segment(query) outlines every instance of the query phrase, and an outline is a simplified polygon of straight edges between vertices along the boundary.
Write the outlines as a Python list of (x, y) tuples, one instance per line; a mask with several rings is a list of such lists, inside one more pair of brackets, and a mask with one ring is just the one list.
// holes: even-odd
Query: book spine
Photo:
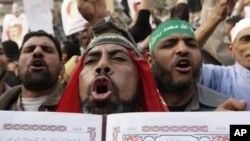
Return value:
[(106, 141), (106, 131), (107, 119), (107, 115), (103, 115), (103, 119), (102, 122), (103, 120), (102, 125), (102, 141)]

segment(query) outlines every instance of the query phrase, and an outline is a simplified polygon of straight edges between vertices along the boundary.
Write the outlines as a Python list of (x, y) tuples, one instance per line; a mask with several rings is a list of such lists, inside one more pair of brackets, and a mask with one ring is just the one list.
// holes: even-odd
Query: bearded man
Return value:
[(54, 111), (61, 97), (63, 90), (62, 84), (58, 82), (59, 75), (63, 75), (64, 71), (64, 66), (61, 59), (62, 53), (60, 45), (58, 41), (51, 35), (42, 30), (28, 33), (25, 35), (20, 51), (20, 55), (18, 61), (18, 76), (22, 84), (14, 87), (2, 95), (0, 102), (0, 109), (3, 110), (26, 111)]
[(220, 93), (199, 84), (198, 83), (201, 71), (202, 63), (202, 59), (201, 52), (192, 27), (188, 22), (181, 20), (176, 19), (167, 21), (158, 27), (151, 35), (149, 41), (149, 53), (147, 54), (147, 58), (150, 65), (159, 90), (170, 111), (201, 111), (224, 110), (246, 110), (246, 105), (247, 105), (245, 100), (239, 101), (235, 99), (230, 98)]
[(142, 111), (168, 111), (168, 109), (157, 90), (155, 83), (148, 64), (143, 58), (142, 55), (136, 47), (136, 45), (131, 35), (126, 31), (122, 29), (121, 25), (108, 15), (108, 12), (105, 6), (105, 0), (93, 1), (86, 1), (78, 0), (78, 8), (83, 17), (92, 25), (92, 30), (95, 36), (86, 49), (83, 55), (78, 62), (78, 63), (59, 104), (57, 110), (59, 112), (69, 112), (101, 114), (120, 113)]

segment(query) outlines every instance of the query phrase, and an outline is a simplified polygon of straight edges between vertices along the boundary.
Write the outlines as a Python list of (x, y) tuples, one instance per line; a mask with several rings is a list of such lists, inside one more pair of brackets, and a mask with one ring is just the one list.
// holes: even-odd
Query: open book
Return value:
[(0, 141), (219, 141), (217, 140), (229, 141), (229, 125), (234, 124), (250, 124), (250, 112), (170, 112), (162, 112), (155, 113), (151, 112), (115, 114), (111, 114), (106, 116), (99, 115), (64, 113), (42, 112), (26, 112), (4, 111), (0, 111)]

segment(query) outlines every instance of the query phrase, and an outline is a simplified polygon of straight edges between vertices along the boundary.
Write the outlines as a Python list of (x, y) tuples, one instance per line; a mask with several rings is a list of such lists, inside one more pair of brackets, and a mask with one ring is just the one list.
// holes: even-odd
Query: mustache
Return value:
[(31, 61), (30, 60), (29, 66), (31, 66), (36, 62), (38, 61), (43, 65), (47, 67), (48, 67), (47, 64), (42, 56), (34, 56)]

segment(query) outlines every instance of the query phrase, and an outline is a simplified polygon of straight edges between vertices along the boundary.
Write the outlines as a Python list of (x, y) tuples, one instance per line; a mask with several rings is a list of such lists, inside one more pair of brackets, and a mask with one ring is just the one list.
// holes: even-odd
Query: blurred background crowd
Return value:
[[(17, 37), (23, 35), (30, 30), (36, 30), (42, 28), (46, 31), (55, 35), (59, 40), (64, 41), (70, 40), (78, 43), (76, 33), (79, 31), (83, 30), (83, 25), (80, 29), (79, 26), (85, 22), (80, 23), (71, 25), (69, 19), (64, 20), (64, 16), (65, 12), (69, 14), (74, 15), (74, 11), (78, 11), (76, 9), (76, 0), (44, 0), (36, 1), (32, 2), (28, 0), (0, 0), (0, 15), (1, 37), (2, 41), (8, 40), (10, 39), (16, 41), (20, 47), (22, 37)], [(182, 3), (185, 5), (181, 7), (187, 6), (186, 10), (189, 10), (185, 13), (191, 15), (187, 17), (192, 22), (194, 27), (197, 28), (199, 25), (198, 21), (201, 8), (201, 1), (199, 0), (158, 0), (151, 0), (152, 8), (150, 20), (153, 29), (154, 28), (163, 21), (164, 21), (171, 17), (177, 3)], [(140, 8), (140, 0), (106, 0), (108, 8), (112, 15), (122, 22), (126, 26), (132, 25), (135, 18), (136, 14)], [(11, 14), (15, 15), (14, 19), (9, 18)], [(51, 10), (52, 14), (48, 15), (48, 10)], [(8, 25), (14, 28), (8, 30)], [(75, 16), (71, 16), (72, 19), (77, 19)], [(21, 18), (25, 17), (26, 22)], [(71, 10), (71, 6), (75, 10)], [(20, 24), (22, 26), (16, 26)], [(71, 29), (68, 29), (70, 25)], [(53, 29), (53, 31), (49, 31)]]

